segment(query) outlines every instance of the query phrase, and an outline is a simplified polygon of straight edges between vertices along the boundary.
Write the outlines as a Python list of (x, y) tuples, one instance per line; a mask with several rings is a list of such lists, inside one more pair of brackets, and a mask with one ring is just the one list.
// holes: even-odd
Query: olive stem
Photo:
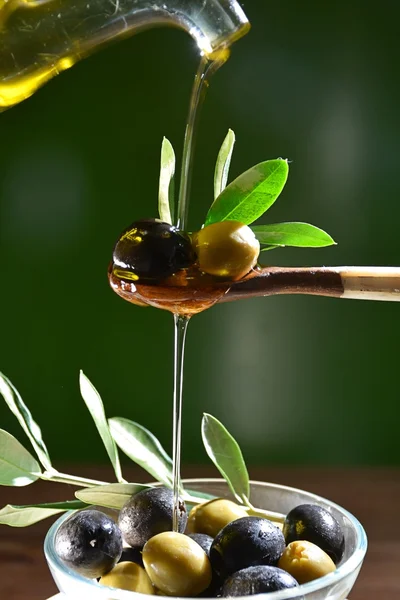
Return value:
[[(283, 523), (285, 519), (285, 515), (281, 513), (276, 512), (263, 509), (256, 508), (248, 502), (248, 506), (244, 508), (250, 516), (258, 516), (269, 520), (274, 522)], [(203, 498), (196, 497), (185, 491), (183, 491), (182, 498), (184, 501), (194, 505), (198, 505), (208, 501), (207, 498), (201, 497)]]
[(245, 508), (249, 516), (262, 517), (274, 522), (283, 523), (285, 519), (285, 515), (281, 513), (276, 512), (263, 509), (256, 508), (251, 505)]
[(282, 523), (286, 517), (280, 513), (263, 509), (259, 509), (254, 507), (247, 496), (243, 495), (242, 498), (243, 503), (245, 506), (245, 510), (248, 512), (249, 516), (256, 516), (266, 518), (270, 520)]
[(203, 503), (207, 501), (207, 499), (203, 497), (201, 498), (192, 495), (184, 491), (182, 491), (181, 498), (186, 502), (197, 505)]
[(71, 475), (58, 472), (59, 471), (45, 471), (39, 478), (43, 480), (74, 485), (82, 487), (94, 487), (102, 485), (107, 485), (108, 482), (105, 482)]

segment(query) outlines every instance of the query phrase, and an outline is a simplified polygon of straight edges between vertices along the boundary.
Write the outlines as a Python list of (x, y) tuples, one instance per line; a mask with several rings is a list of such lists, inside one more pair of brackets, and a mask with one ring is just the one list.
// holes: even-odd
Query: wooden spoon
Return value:
[(400, 301), (400, 267), (310, 267), (304, 268), (264, 267), (253, 271), (242, 280), (232, 283), (226, 294), (220, 298), (218, 302), (225, 302), (254, 297), (267, 296), (279, 294), (302, 294), (355, 299), (393, 301)]
[(129, 302), (142, 306), (151, 306), (189, 317), (203, 311), (217, 303), (280, 294), (301, 294), (373, 300), (400, 301), (400, 267), (320, 267), (294, 268), (272, 267), (256, 268), (242, 280), (235, 282), (227, 282), (218, 280), (195, 269), (182, 270), (157, 285), (135, 282), (117, 277), (110, 265), (109, 276), (110, 285), (116, 293)]

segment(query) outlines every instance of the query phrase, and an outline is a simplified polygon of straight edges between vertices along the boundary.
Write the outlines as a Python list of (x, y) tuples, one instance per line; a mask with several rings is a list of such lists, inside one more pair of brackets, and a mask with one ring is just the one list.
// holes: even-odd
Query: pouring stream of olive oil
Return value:
[[(196, 75), (191, 96), (183, 150), (181, 176), (179, 194), (177, 227), (185, 232), (187, 226), (191, 175), (194, 153), (194, 144), (200, 109), (205, 97), (210, 78), (214, 72), (228, 60), (230, 52), (227, 48), (215, 53), (212, 57), (202, 56)], [(173, 488), (174, 498), (173, 531), (178, 532), (179, 514), (180, 473), (181, 451), (182, 410), (183, 386), (184, 358), (186, 335), (189, 318), (186, 314), (174, 314), (174, 380), (173, 403)]]

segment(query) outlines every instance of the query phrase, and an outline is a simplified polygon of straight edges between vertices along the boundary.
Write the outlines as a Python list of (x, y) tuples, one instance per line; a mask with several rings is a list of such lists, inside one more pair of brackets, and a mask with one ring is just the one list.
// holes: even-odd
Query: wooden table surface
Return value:
[[(350, 600), (396, 600), (400, 598), (400, 469), (367, 468), (363, 469), (299, 468), (259, 468), (249, 469), (252, 479), (283, 484), (301, 488), (322, 495), (341, 505), (357, 516), (366, 529), (369, 540), (369, 549), (360, 575), (350, 596)], [(45, 600), (57, 591), (49, 573), (42, 551), (44, 535), (52, 520), (48, 519), (31, 527), (22, 529), (0, 526), (0, 600)], [(61, 484), (40, 482), (24, 488), (12, 488), (0, 487), (0, 508), (6, 504), (25, 504), (72, 499), (74, 488)], [(68, 467), (62, 471), (112, 482), (111, 472), (106, 468), (80, 468)], [(219, 476), (214, 469), (196, 467), (183, 469), (183, 475), (188, 477)], [(132, 481), (147, 481), (146, 474), (133, 468), (125, 471), (125, 477)]]

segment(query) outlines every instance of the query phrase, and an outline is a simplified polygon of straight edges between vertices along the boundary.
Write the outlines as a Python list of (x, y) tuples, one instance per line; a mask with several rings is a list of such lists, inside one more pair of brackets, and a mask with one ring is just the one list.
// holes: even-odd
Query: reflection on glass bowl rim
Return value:
[[(345, 551), (343, 559), (335, 572), (296, 588), (258, 595), (266, 600), (287, 600), (291, 599), (314, 600), (345, 600), (353, 586), (362, 564), (367, 548), (367, 539), (364, 529), (357, 519), (346, 510), (324, 498), (302, 490), (274, 484), (252, 481), (251, 486), (251, 501), (254, 506), (286, 514), (295, 506), (305, 503), (315, 503), (330, 511), (343, 527), (345, 538)], [(70, 516), (68, 512), (55, 522), (49, 530), (45, 540), (44, 549), (47, 562), (58, 589), (69, 598), (76, 600), (148, 600), (147, 595), (102, 586), (95, 581), (87, 579), (75, 573), (63, 564), (56, 554), (54, 548), (54, 540), (56, 532), (61, 523)], [(187, 479), (182, 482), (187, 489), (233, 499), (225, 481), (220, 479)]]

